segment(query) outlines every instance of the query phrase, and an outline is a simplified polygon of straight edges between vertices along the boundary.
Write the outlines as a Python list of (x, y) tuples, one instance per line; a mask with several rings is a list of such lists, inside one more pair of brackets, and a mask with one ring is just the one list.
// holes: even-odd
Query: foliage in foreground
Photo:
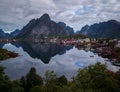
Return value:
[(94, 64), (96, 65), (91, 65), (86, 68), (82, 69), (79, 69), (76, 75), (76, 76), (73, 77), (72, 81), (68, 81), (66, 77), (64, 75), (59, 77), (58, 78), (54, 72), (55, 71), (46, 71), (44, 78), (43, 78), (37, 74), (36, 75), (36, 70), (35, 68), (31, 68), (27, 75), (22, 77), (18, 80), (12, 81), (6, 76), (4, 72), (4, 68), (0, 66), (0, 92), (120, 92), (120, 69), (118, 72), (114, 73), (108, 70), (105, 65), (98, 63)]

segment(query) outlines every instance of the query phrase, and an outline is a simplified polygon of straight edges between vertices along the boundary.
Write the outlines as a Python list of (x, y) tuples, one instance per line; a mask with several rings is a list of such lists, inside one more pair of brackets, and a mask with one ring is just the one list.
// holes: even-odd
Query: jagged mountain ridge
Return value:
[(15, 37), (19, 34), (21, 30), (17, 29), (16, 30), (10, 33), (10, 37), (13, 38)]
[(10, 33), (5, 33), (1, 28), (0, 30), (0, 39), (11, 39), (17, 36), (20, 32), (20, 31), (21, 30), (17, 29), (14, 31)]
[(67, 30), (62, 27), (57, 23), (51, 20), (48, 14), (43, 14), (40, 18), (31, 20), (27, 25), (23, 27), (23, 28), (19, 34), (16, 38), (31, 39), (39, 39), (42, 37), (59, 36), (65, 36), (70, 34), (66, 31)]
[(0, 31), (0, 39), (5, 39), (10, 37), (8, 33), (5, 33), (1, 28)]
[[(32, 19), (27, 25), (22, 28), (22, 30), (17, 29), (9, 34), (4, 32), (1, 28), (0, 31), (0, 39), (12, 38), (16, 37), (14, 38), (30, 39), (38, 39), (44, 36), (48, 37), (51, 36), (63, 36), (70, 35), (74, 34), (74, 29), (68, 26), (63, 22), (59, 22), (57, 23), (51, 20), (48, 14), (45, 14), (40, 17), (41, 18), (36, 19)], [(86, 35), (90, 37), (97, 38), (120, 38), (120, 22), (119, 22), (115, 20), (110, 20), (108, 21), (99, 23), (95, 23), (95, 24), (88, 26), (90, 25), (84, 25), (86, 26), (82, 27), (81, 31), (77, 31), (76, 34), (81, 34)]]
[(74, 33), (74, 29), (72, 27), (68, 26), (63, 22), (58, 22), (59, 25), (66, 30), (68, 35), (73, 35)]
[(92, 25), (91, 26), (87, 25), (83, 27), (82, 27), (81, 31), (77, 32), (77, 33), (86, 35), (90, 37), (97, 38), (120, 38), (120, 22), (119, 22), (115, 20), (110, 20), (106, 22), (97, 23)]

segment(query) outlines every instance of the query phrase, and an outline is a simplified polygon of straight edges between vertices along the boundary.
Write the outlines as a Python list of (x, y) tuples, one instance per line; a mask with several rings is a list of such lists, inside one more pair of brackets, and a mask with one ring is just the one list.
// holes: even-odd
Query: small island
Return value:
[(1, 49), (0, 47), (0, 61), (3, 60), (10, 58), (14, 58), (18, 56), (18, 53), (12, 52), (5, 49)]

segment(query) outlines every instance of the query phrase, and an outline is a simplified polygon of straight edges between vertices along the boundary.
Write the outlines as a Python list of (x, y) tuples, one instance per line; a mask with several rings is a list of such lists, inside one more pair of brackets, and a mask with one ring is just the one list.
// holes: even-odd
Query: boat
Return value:
[(120, 66), (120, 62), (112, 62), (112, 64), (116, 66)]
[(91, 55), (90, 57), (95, 57)]

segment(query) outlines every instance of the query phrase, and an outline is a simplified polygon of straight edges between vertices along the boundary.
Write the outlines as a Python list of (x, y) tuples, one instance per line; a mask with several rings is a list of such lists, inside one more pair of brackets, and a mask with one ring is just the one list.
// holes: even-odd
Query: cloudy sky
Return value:
[(112, 19), (116, 19), (114, 20), (120, 21), (120, 0), (0, 0), (0, 29), (2, 29), (6, 32), (14, 31), (14, 30), (18, 28), (20, 29), (25, 25), (32, 19), (35, 18), (39, 18), (42, 14), (47, 13), (50, 15), (51, 19), (57, 22), (62, 21), (66, 23), (68, 25), (72, 27), (76, 30), (80, 30), (82, 26), (86, 25), (87, 24), (91, 24), (109, 20)]

